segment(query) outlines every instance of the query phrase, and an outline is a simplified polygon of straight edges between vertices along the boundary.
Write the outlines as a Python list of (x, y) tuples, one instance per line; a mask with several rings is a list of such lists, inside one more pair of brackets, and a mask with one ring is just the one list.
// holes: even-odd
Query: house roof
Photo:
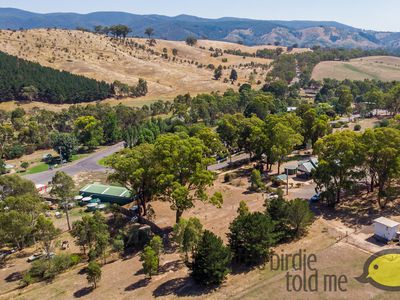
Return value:
[(378, 223), (386, 226), (392, 228), (392, 227), (396, 227), (400, 225), (400, 223), (397, 222), (390, 219), (383, 217), (379, 217), (381, 218), (378, 218), (373, 221), (374, 223)]
[(80, 190), (80, 193), (90, 194), (97, 195), (102, 195), (120, 198), (130, 198), (132, 197), (130, 191), (123, 187), (112, 186), (97, 184), (89, 184)]
[(316, 157), (312, 157), (310, 160), (311, 163), (313, 164), (315, 168), (318, 167), (318, 163), (319, 163), (318, 159)]
[(277, 176), (276, 175), (276, 179), (281, 181), (285, 181), (286, 183), (287, 179), (287, 175), (286, 174), (282, 174)]
[(311, 173), (315, 168), (313, 164), (310, 162), (306, 162), (301, 164), (300, 164), (298, 168), (299, 171), (307, 173)]
[(290, 170), (297, 170), (298, 166), (294, 165), (287, 165), (289, 166), (285, 166), (285, 169)]

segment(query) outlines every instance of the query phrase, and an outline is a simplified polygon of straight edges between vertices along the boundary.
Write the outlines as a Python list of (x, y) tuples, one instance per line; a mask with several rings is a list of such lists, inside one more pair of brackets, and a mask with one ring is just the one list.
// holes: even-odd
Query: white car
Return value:
[[(42, 252), (37, 252), (39, 253), (35, 253), (28, 258), (27, 260), (28, 262), (32, 262), (41, 258), (47, 257), (46, 256), (46, 254)], [(48, 258), (53, 258), (55, 255), (55, 253), (51, 252), (50, 254), (49, 252)]]

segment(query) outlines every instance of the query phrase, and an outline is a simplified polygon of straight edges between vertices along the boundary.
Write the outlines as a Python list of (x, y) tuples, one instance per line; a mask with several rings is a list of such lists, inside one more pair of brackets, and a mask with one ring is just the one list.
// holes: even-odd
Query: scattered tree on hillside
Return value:
[(28, 244), (32, 243), (34, 230), (39, 217), (44, 211), (44, 206), (42, 201), (38, 194), (34, 185), (31, 181), (22, 178), (16, 175), (11, 175), (9, 176), (0, 176), (0, 245), (8, 245), (22, 249)]
[(62, 171), (57, 171), (55, 175), (52, 179), (51, 185), (52, 187), (50, 194), (58, 199), (61, 205), (64, 209), (66, 215), (68, 230), (71, 230), (71, 227), (69, 217), (69, 206), (75, 194), (75, 184), (73, 180), (69, 175)]
[(196, 247), (203, 233), (203, 227), (199, 219), (195, 218), (191, 218), (187, 220), (181, 218), (178, 223), (174, 225), (173, 229), (174, 237), (174, 241), (179, 245), (179, 251), (185, 255), (185, 262), (188, 263), (189, 261), (189, 252), (193, 258), (195, 251)]
[(87, 279), (88, 283), (92, 284), (94, 289), (96, 289), (99, 281), (100, 281), (102, 274), (101, 268), (99, 264), (94, 261), (91, 261), (86, 269), (87, 275)]
[(238, 75), (236, 70), (234, 69), (232, 69), (231, 72), (230, 76), (229, 80), (230, 79), (232, 84), (236, 81), (238, 80)]
[(97, 210), (93, 216), (85, 215), (82, 218), (82, 220), (75, 221), (72, 226), (71, 234), (76, 240), (76, 244), (82, 248), (84, 254), (86, 254), (86, 249), (88, 249), (89, 259), (91, 260), (104, 254), (104, 245), (105, 237), (109, 237), (109, 233), (108, 226), (104, 217)]
[(165, 199), (171, 203), (171, 209), (176, 210), (176, 222), (178, 222), (184, 211), (194, 206), (194, 200), (208, 201), (219, 207), (222, 203), (222, 199), (221, 195), (216, 193), (213, 197), (209, 197), (205, 192), (205, 188), (213, 184), (214, 178), (213, 172), (207, 170), (207, 166), (212, 163), (213, 159), (205, 158), (206, 149), (203, 143), (200, 139), (193, 137), (189, 137), (185, 134), (166, 134), (159, 137), (155, 143), (155, 153), (157, 153), (157, 161), (159, 164), (158, 184), (160, 188), (160, 195)]
[(157, 171), (157, 167), (155, 164), (157, 156), (154, 150), (154, 145), (148, 144), (143, 144), (131, 149), (126, 149), (109, 157), (106, 161), (106, 164), (112, 167), (116, 171), (109, 175), (109, 179), (122, 185), (132, 192), (131, 193), (138, 196), (143, 214), (145, 217), (147, 213), (147, 207), (150, 202), (158, 191), (156, 181)]
[(363, 159), (369, 172), (371, 184), (370, 185), (372, 191), (376, 182), (379, 188), (378, 195), (378, 202), (381, 208), (385, 207), (387, 200), (388, 193), (387, 193), (391, 180), (398, 177), (400, 173), (400, 162), (399, 158), (400, 154), (400, 134), (399, 130), (392, 128), (378, 128), (374, 129), (369, 129), (365, 131), (361, 138), (363, 149), (362, 154), (365, 155)]
[(298, 237), (304, 233), (306, 229), (313, 221), (314, 215), (310, 209), (308, 202), (303, 199), (296, 199), (289, 202), (288, 209), (288, 219), (292, 227), (294, 237)]
[(78, 147), (78, 142), (75, 136), (69, 133), (63, 133), (55, 132), (50, 135), (50, 140), (51, 146), (54, 150), (55, 151), (61, 155), (60, 159), (62, 160), (71, 161), (72, 155), (75, 154)]
[(225, 279), (227, 275), (230, 271), (229, 266), (231, 258), (231, 254), (228, 248), (223, 243), (222, 239), (218, 237), (210, 231), (205, 230), (199, 242), (198, 242), (191, 267), (192, 272), (191, 275), (194, 279), (197, 282), (204, 285), (208, 285), (221, 284)]
[(188, 36), (185, 41), (187, 45), (191, 46), (195, 46), (197, 43), (197, 39), (193, 36)]
[(93, 150), (101, 144), (103, 140), (103, 128), (100, 121), (95, 118), (96, 117), (90, 116), (83, 116), (76, 119), (74, 123), (75, 129), (75, 134), (80, 142), (81, 143), (86, 146), (89, 150)]
[(234, 255), (235, 260), (240, 263), (244, 263), (248, 265), (263, 263), (268, 259), (270, 252), (270, 248), (276, 244), (276, 235), (274, 231), (274, 224), (269, 217), (262, 213), (258, 212), (254, 213), (242, 212), (230, 225), (230, 232), (228, 233), (229, 245)]
[(144, 34), (147, 35), (150, 40), (151, 38), (154, 34), (154, 29), (152, 27), (148, 27), (147, 29), (146, 27)]
[(121, 38), (126, 38), (128, 34), (132, 32), (132, 29), (125, 25), (121, 25), (122, 24), (118, 25), (114, 25), (109, 28), (110, 32), (114, 37), (118, 38), (123, 37)]
[(43, 250), (49, 259), (50, 252), (51, 253), (54, 249), (54, 241), (61, 232), (61, 230), (55, 227), (52, 221), (44, 216), (40, 215), (35, 226), (34, 233), (36, 240), (40, 242), (42, 246)]
[(251, 175), (250, 181), (251, 185), (250, 189), (253, 191), (258, 191), (265, 188), (265, 184), (263, 182), (260, 171), (256, 169), (253, 169)]
[(223, 72), (222, 74), (222, 66), (220, 65), (219, 64), (218, 69), (217, 67), (214, 71), (214, 78), (215, 80), (219, 80), (222, 76)]
[(400, 84), (397, 83), (389, 92), (386, 99), (386, 108), (394, 115), (398, 114), (400, 111)]
[(361, 164), (360, 158), (361, 160), (362, 149), (359, 136), (352, 131), (346, 130), (347, 131), (337, 132), (324, 137), (316, 142), (314, 149), (319, 158), (319, 163), (313, 175), (314, 180), (317, 184), (318, 188), (325, 191), (323, 194), (327, 197), (326, 200), (332, 205), (339, 202), (341, 198), (341, 193), (343, 189), (348, 188), (352, 186), (355, 178), (358, 178), (363, 175), (355, 167)]

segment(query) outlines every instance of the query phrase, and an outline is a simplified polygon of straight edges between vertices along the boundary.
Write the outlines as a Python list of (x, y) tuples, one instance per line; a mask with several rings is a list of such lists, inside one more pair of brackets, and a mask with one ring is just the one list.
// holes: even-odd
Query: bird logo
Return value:
[(384, 290), (393, 291), (400, 291), (400, 249), (391, 249), (378, 252), (374, 254), (368, 258), (364, 265), (364, 269), (363, 273), (360, 277), (356, 278), (359, 282), (364, 283), (369, 283), (377, 288)]

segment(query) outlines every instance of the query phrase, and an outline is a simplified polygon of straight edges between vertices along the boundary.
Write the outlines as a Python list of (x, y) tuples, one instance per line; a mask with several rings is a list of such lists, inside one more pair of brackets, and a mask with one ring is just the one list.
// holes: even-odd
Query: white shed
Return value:
[(399, 230), (400, 223), (384, 217), (381, 217), (374, 220), (374, 230), (375, 236), (381, 239), (383, 239), (387, 241), (391, 241), (397, 237)]

